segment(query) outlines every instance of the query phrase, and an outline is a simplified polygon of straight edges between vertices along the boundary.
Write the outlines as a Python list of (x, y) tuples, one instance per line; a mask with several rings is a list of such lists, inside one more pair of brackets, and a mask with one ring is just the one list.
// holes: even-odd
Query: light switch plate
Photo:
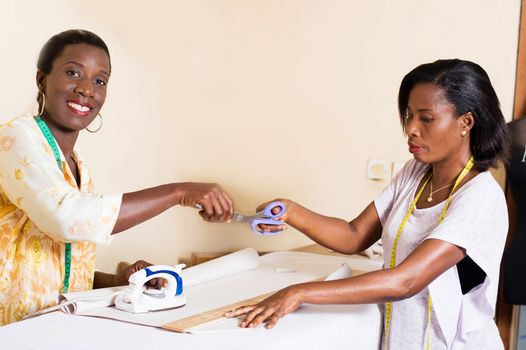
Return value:
[(367, 171), (366, 175), (368, 179), (379, 181), (388, 181), (391, 176), (391, 162), (386, 160), (373, 159), (369, 159), (367, 166)]

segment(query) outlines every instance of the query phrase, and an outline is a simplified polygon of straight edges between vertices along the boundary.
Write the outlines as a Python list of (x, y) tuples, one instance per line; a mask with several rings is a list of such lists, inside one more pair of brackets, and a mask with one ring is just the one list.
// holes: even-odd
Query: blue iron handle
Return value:
[(154, 270), (153, 268), (157, 267), (157, 265), (152, 267), (152, 266), (144, 268), (146, 278), (145, 282), (146, 282), (154, 278), (162, 278), (167, 275), (175, 278), (177, 285), (175, 293), (176, 296), (182, 294), (183, 290), (183, 282), (181, 277), (178, 273), (171, 269), (166, 269)]

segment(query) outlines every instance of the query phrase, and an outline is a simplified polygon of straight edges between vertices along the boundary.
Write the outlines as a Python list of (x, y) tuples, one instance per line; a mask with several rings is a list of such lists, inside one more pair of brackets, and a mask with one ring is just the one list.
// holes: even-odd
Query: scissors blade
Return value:
[[(239, 212), (234, 212), (234, 214), (232, 220), (234, 222), (247, 223), (251, 223), (254, 219), (259, 218), (261, 217), (262, 213), (263, 212), (259, 212), (253, 215), (244, 214)], [(196, 204), (195, 207), (200, 210), (203, 210), (203, 206), (200, 204)]]
[(255, 214), (257, 215), (249, 215), (237, 212), (235, 212), (233, 217), (232, 220), (236, 222), (245, 223), (251, 223), (254, 219), (259, 217), (258, 213)]

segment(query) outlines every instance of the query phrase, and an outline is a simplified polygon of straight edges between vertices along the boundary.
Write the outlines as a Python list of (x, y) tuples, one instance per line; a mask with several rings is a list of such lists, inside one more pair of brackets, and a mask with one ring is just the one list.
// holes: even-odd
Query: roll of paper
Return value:
[(259, 257), (257, 251), (252, 248), (248, 248), (241, 250), (189, 268), (183, 270), (182, 275), (184, 287), (189, 287), (221, 278), (254, 269), (258, 267), (260, 263)]

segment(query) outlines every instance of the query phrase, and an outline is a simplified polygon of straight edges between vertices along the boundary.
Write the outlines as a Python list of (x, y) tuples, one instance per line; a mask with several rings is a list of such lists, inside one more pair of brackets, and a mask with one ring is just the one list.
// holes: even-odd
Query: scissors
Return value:
[[(275, 201), (268, 204), (263, 210), (256, 213), (252, 215), (249, 215), (237, 212), (234, 212), (232, 221), (243, 223), (249, 223), (253, 232), (262, 235), (269, 235), (273, 234), (280, 233), (280, 231), (274, 232), (266, 232), (260, 229), (259, 229), (258, 225), (262, 224), (265, 225), (283, 225), (283, 221), (277, 219), (282, 216), (286, 213), (286, 208), (285, 204), (279, 201)], [(196, 207), (201, 210), (203, 210), (203, 206), (197, 203)], [(280, 208), (276, 215), (273, 212), (274, 208)]]

